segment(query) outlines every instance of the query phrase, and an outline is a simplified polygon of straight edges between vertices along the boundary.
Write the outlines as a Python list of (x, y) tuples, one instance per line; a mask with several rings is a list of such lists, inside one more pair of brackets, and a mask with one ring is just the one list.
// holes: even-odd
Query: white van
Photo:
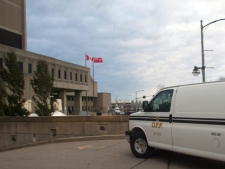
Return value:
[(129, 117), (129, 131), (126, 131), (125, 135), (130, 144), (131, 150), (136, 157), (142, 158), (146, 158), (152, 155), (155, 149), (158, 148), (172, 151), (221, 161), (225, 161), (225, 82), (212, 82), (210, 83), (206, 83), (169, 87), (161, 89), (150, 102), (144, 101), (143, 106), (144, 111), (132, 114)]

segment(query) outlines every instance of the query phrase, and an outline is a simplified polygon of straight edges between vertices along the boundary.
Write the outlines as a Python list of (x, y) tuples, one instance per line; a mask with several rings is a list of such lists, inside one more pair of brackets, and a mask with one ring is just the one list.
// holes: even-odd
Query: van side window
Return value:
[(172, 89), (170, 90), (165, 90), (158, 93), (149, 104), (148, 106), (148, 110), (151, 112), (170, 112), (171, 103), (173, 94), (173, 90)]

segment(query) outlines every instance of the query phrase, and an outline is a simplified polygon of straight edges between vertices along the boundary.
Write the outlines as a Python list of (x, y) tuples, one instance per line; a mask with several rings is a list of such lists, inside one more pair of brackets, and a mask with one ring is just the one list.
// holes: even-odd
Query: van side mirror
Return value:
[(143, 101), (143, 110), (147, 109), (148, 105), (148, 101)]

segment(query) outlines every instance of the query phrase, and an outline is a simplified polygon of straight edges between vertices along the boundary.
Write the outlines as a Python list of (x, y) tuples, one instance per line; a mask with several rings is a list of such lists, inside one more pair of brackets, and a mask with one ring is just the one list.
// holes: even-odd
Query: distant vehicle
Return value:
[(144, 111), (131, 114), (129, 117), (129, 129), (125, 134), (130, 146), (131, 150), (136, 157), (145, 158), (153, 155), (154, 150), (158, 148), (190, 155), (202, 157), (216, 160), (225, 161), (225, 82), (211, 82), (205, 83), (187, 85), (175, 86), (164, 88), (159, 91), (150, 102), (144, 101), (143, 106)]
[(120, 115), (121, 113), (120, 108), (119, 107), (115, 107), (115, 109), (113, 111), (113, 115)]

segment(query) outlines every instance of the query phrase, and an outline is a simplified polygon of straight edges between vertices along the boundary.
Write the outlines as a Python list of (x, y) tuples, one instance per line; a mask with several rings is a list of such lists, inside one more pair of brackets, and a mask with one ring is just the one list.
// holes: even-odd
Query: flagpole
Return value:
[[(86, 112), (88, 109), (87, 110), (88, 105), (87, 107), (88, 104), (87, 97), (87, 89), (86, 92)], [(85, 67), (87, 67), (86, 64), (87, 57), (86, 59), (86, 52), (85, 54)], [(87, 75), (87, 77), (88, 77), (88, 76)]]
[(94, 60), (93, 62), (93, 111), (94, 109)]

